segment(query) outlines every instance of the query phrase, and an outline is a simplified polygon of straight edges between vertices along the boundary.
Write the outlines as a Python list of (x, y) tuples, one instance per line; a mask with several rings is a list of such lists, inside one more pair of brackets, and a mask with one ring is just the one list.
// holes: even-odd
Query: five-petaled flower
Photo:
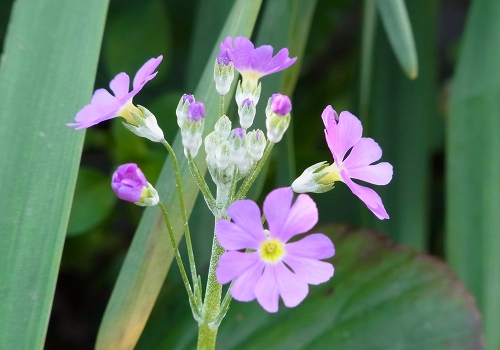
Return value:
[(110, 83), (110, 87), (114, 95), (110, 94), (110, 92), (102, 88), (95, 91), (92, 98), (91, 103), (82, 108), (75, 116), (75, 123), (68, 123), (67, 126), (73, 127), (77, 130), (88, 128), (101, 122), (119, 116), (123, 117), (129, 124), (137, 126), (137, 123), (132, 116), (131, 113), (139, 115), (143, 114), (132, 103), (132, 99), (144, 86), (147, 82), (155, 77), (157, 73), (155, 71), (162, 59), (162, 55), (158, 57), (150, 59), (139, 69), (134, 78), (133, 83), (133, 89), (129, 93), (130, 85), (130, 78), (126, 73), (122, 72), (117, 75)]
[(240, 36), (234, 38), (234, 48), (232, 44), (232, 39), (229, 35), (220, 46), (220, 52), (229, 52), (234, 64), (234, 68), (242, 75), (242, 84), (244, 88), (248, 82), (251, 88), (255, 89), (257, 85), (258, 79), (266, 75), (278, 72), (287, 68), (295, 62), (297, 58), (290, 58), (288, 49), (282, 48), (273, 58), (273, 47), (269, 45), (265, 45), (255, 48), (252, 42), (247, 38)]
[[(343, 111), (338, 116), (331, 106), (327, 106), (321, 115), (325, 126), (325, 134), (328, 146), (335, 162), (321, 171), (329, 173), (318, 182), (324, 184), (340, 181), (344, 182), (355, 195), (359, 197), (374, 214), (380, 219), (388, 219), (389, 217), (382, 203), (380, 196), (373, 189), (354, 183), (352, 178), (376, 185), (386, 185), (391, 181), (393, 173), (393, 166), (387, 162), (372, 164), (380, 159), (382, 155), (382, 151), (380, 147), (373, 139), (362, 137), (362, 126), (360, 120), (349, 112)], [(345, 156), (350, 149), (349, 155)]]
[[(219, 283), (224, 284), (234, 280), (231, 290), (232, 297), (239, 301), (250, 301), (256, 299), (267, 312), (277, 312), (280, 295), (286, 307), (295, 307), (308, 295), (308, 284), (316, 285), (328, 281), (333, 275), (334, 269), (331, 264), (320, 260), (334, 256), (334, 246), (328, 237), (319, 233), (311, 234), (295, 242), (288, 241), (295, 236), (307, 232), (317, 223), (318, 213), (316, 205), (308, 195), (300, 194), (292, 205), (293, 193), (290, 188), (280, 188), (271, 192), (265, 199), (263, 209), (269, 229), (265, 230), (262, 224), (260, 211), (256, 203), (250, 200), (240, 200), (233, 203), (228, 209), (228, 214), (233, 221), (222, 219), (217, 222), (216, 234), (221, 246), (227, 250), (220, 258), (216, 272)], [(240, 250), (251, 250), (245, 253)]]

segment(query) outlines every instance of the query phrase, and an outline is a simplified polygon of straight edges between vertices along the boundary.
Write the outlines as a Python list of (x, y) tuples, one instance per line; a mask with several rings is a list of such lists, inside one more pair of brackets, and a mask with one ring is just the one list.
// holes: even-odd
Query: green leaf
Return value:
[(392, 181), (386, 186), (373, 186), (381, 196), (391, 219), (380, 221), (363, 207), (363, 213), (368, 219), (365, 223), (387, 233), (395, 240), (421, 250), (426, 250), (429, 239), (429, 217), (431, 204), (430, 195), (430, 175), (432, 160), (431, 147), (438, 130), (442, 130), (442, 121), (436, 113), (437, 79), (437, 20), (438, 8), (434, 0), (409, 1), (409, 10), (415, 25), (415, 39), (419, 49), (419, 60), (424, 68), (417, 80), (408, 80), (398, 67), (388, 42), (380, 27), (376, 37), (377, 50), (373, 56), (373, 81), (369, 114), (362, 117), (369, 122), (364, 124), (365, 135), (372, 137), (379, 143), (383, 151), (382, 161), (387, 161), (394, 166), (394, 175)]
[(463, 281), (475, 294), (483, 314), (487, 349), (500, 349), (500, 335), (497, 328), (500, 323), (500, 276), (498, 272), (500, 268), (500, 236), (498, 232), (500, 225), (500, 103), (500, 40), (500, 2), (494, 0), (474, 1), (470, 10), (453, 86), (450, 104), (450, 113), (447, 125), (447, 145), (446, 230), (446, 251), (448, 260)]
[(76, 185), (71, 213), (68, 225), (67, 236), (75, 236), (81, 234), (91, 229), (103, 221), (110, 213), (116, 200), (116, 196), (111, 189), (109, 176), (91, 168), (81, 167), (79, 170), (78, 179)]
[(376, 2), (381, 18), (383, 24), (392, 48), (402, 69), (410, 79), (416, 79), (418, 75), (418, 64), (417, 55), (411, 25), (405, 5), (404, 0), (377, 0)]
[[(129, 349), (134, 347), (148, 318), (173, 259), (173, 252), (169, 242), (166, 228), (159, 207), (149, 207), (145, 211), (128, 252), (104, 316), (97, 339), (96, 349)], [(196, 99), (205, 103), (206, 115), (205, 130), (212, 129), (218, 117), (219, 96), (215, 89), (213, 78), (213, 68), (214, 60), (219, 50), (219, 43), (228, 35), (235, 36), (239, 35), (250, 36), (260, 7), (261, 1), (238, 0), (233, 7), (221, 33), (217, 39), (195, 93)], [(155, 186), (162, 201), (169, 211), (177, 241), (181, 240), (183, 224), (175, 188), (173, 168), (168, 158)], [(184, 156), (181, 138), (178, 134), (172, 146), (179, 158), (181, 175), (183, 180), (184, 197), (188, 213), (191, 211), (199, 190), (191, 176)], [(206, 172), (205, 153), (202, 147), (196, 159), (202, 172)], [(166, 127), (175, 127), (177, 121), (172, 117), (172, 123)], [(232, 92), (225, 96), (228, 102), (231, 98)]]
[(83, 141), (84, 133), (73, 130), (64, 124), (72, 121), (76, 112), (90, 100), (97, 64), (108, 1), (19, 0), (15, 2), (0, 65), (0, 155), (0, 195), (3, 201), (0, 217), (1, 236), (0, 253), (0, 313), (3, 320), (0, 324), (0, 349), (41, 349), (44, 342), (69, 215)]
[[(330, 281), (319, 286), (310, 286), (310, 293), (300, 305), (289, 310), (281, 302), (279, 312), (275, 314), (266, 313), (257, 302), (241, 303), (233, 300), (228, 313), (219, 328), (217, 347), (221, 349), (271, 349), (281, 350), (317, 349), (368, 350), (415, 349), (465, 349), (482, 349), (482, 336), (480, 328), (480, 317), (474, 299), (444, 263), (434, 258), (396, 244), (377, 232), (366, 230), (352, 230), (342, 225), (317, 227), (313, 232), (322, 232), (330, 236), (335, 245), (336, 255), (330, 260), (335, 268), (335, 275)], [(153, 327), (170, 330), (156, 339), (148, 336), (138, 349), (194, 349), (196, 342), (196, 323), (187, 315), (189, 307), (179, 285), (179, 292), (169, 287), (162, 310), (170, 310), (150, 320)]]

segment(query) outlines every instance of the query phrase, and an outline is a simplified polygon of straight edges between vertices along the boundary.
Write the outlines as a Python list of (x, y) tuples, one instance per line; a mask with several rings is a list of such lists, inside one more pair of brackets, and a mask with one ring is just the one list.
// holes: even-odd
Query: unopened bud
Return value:
[(177, 122), (179, 127), (182, 128), (185, 118), (186, 120), (187, 111), (190, 105), (191, 104), (195, 102), (194, 95), (184, 94), (181, 98), (177, 107), (176, 112), (177, 118)]
[(289, 125), (290, 121), (291, 104), (290, 100), (287, 96), (279, 94), (273, 94), (269, 100), (266, 109), (266, 118), (267, 136), (270, 142), (275, 143), (279, 142), (282, 138), (284, 133), (287, 129)]

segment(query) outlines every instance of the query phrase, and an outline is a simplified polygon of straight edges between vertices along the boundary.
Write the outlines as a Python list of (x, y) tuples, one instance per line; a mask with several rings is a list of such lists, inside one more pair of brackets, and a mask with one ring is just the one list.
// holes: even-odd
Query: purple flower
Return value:
[(130, 78), (126, 73), (122, 72), (117, 75), (110, 83), (110, 87), (114, 95), (110, 94), (106, 89), (99, 89), (95, 91), (90, 104), (86, 105), (76, 114), (75, 119), (76, 123), (68, 123), (67, 126), (73, 127), (77, 130), (88, 128), (101, 122), (119, 116), (124, 117), (130, 124), (137, 125), (130, 114), (131, 110), (135, 112), (140, 113), (132, 104), (132, 99), (143, 87), (147, 82), (155, 77), (158, 72), (154, 72), (162, 60), (162, 56), (150, 59), (139, 69), (134, 78), (133, 83), (133, 89), (129, 93), (130, 83)]
[(222, 66), (227, 66), (233, 61), (232, 56), (232, 50), (229, 48), (225, 48), (227, 47), (222, 48), (222, 43), (220, 52), (217, 57), (217, 63)]
[[(376, 216), (380, 219), (388, 219), (389, 217), (382, 203), (381, 199), (375, 191), (367, 187), (357, 184), (351, 180), (355, 179), (378, 185), (386, 185), (391, 181), (393, 173), (393, 166), (386, 162), (371, 165), (382, 157), (382, 151), (380, 147), (373, 139), (362, 137), (362, 125), (358, 118), (346, 111), (341, 112), (339, 117), (330, 105), (322, 112), (322, 118), (326, 128), (325, 133), (327, 142), (334, 159), (334, 163), (323, 170), (330, 172), (320, 182), (324, 183), (327, 182), (340, 181), (344, 182), (355, 195), (359, 197)], [(351, 151), (346, 158), (346, 154), (351, 148)]]
[(140, 200), (144, 187), (148, 186), (148, 183), (144, 175), (137, 165), (137, 164), (131, 163), (120, 165), (113, 175), (111, 185), (113, 190), (120, 199), (135, 203)]
[(284, 116), (290, 113), (292, 108), (290, 99), (285, 95), (284, 95), (277, 93), (278, 94), (273, 94), (271, 98), (271, 108), (274, 113), (278, 115)]
[[(216, 275), (219, 283), (225, 284), (235, 280), (231, 288), (231, 295), (238, 301), (251, 301), (256, 299), (267, 312), (277, 312), (280, 295), (286, 307), (295, 307), (308, 295), (308, 284), (316, 285), (327, 281), (333, 276), (334, 270), (333, 265), (319, 260), (334, 256), (334, 246), (328, 237), (319, 233), (312, 234), (293, 243), (288, 242), (292, 237), (307, 232), (317, 223), (318, 213), (315, 203), (308, 195), (300, 194), (292, 206), (293, 193), (290, 188), (280, 188), (271, 192), (265, 199), (263, 208), (270, 230), (264, 230), (261, 220), (261, 213), (256, 203), (250, 200), (238, 200), (227, 209), (232, 221), (221, 219), (216, 226), (216, 234), (221, 246), (227, 250), (219, 259)], [(245, 249), (252, 249), (248, 254), (240, 251)]]
[(195, 101), (194, 96), (190, 94), (183, 94), (182, 99), (182, 104), (186, 104), (184, 103), (189, 102), (191, 104)]
[(246, 81), (250, 81), (252, 86), (256, 86), (259, 78), (270, 74), (278, 72), (289, 67), (295, 62), (297, 58), (289, 58), (289, 53), (287, 48), (282, 48), (273, 58), (273, 47), (269, 45), (265, 45), (255, 48), (252, 42), (247, 38), (240, 36), (234, 38), (234, 48), (232, 44), (232, 39), (229, 35), (220, 46), (221, 53), (228, 50), (232, 53), (232, 59), (234, 63), (234, 68), (242, 74), (243, 86), (245, 86)]
[(188, 120), (193, 121), (199, 121), (205, 117), (205, 110), (204, 105), (203, 103), (198, 101), (198, 102), (191, 103), (188, 108), (186, 116)]

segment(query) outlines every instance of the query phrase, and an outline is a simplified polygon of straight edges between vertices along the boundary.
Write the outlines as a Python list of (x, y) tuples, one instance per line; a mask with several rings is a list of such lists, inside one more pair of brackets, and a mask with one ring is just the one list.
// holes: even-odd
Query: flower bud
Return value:
[(287, 129), (289, 125), (290, 121), (291, 104), (290, 100), (287, 96), (279, 94), (273, 94), (269, 100), (266, 109), (266, 117), (267, 136), (270, 142), (275, 143), (279, 142), (282, 138), (284, 133)]
[(247, 151), (244, 156), (242, 160), (237, 166), (238, 167), (239, 175), (242, 177), (246, 176), (248, 173), (251, 167), (254, 163), (253, 159), (251, 157)]
[(230, 153), (229, 142), (225, 141), (218, 147), (215, 153), (217, 167), (220, 171), (226, 169), (229, 164), (230, 160)]
[(214, 153), (217, 148), (222, 142), (222, 141), (218, 132), (214, 131), (212, 132), (206, 136), (204, 144), (205, 144), (205, 148), (206, 154), (209, 154)]
[(205, 109), (203, 103), (199, 102), (195, 102), (190, 104), (187, 111), (185, 119), (181, 128), (181, 132), (182, 140), (184, 147), (184, 151), (186, 155), (190, 152), (192, 157), (196, 156), (200, 147), (202, 143), (202, 138), (201, 138), (203, 131), (205, 115)]
[(219, 135), (222, 141), (223, 140), (227, 140), (231, 132), (231, 128), (232, 124), (229, 118), (225, 115), (222, 115), (216, 123), (214, 127), (214, 129)]
[(135, 113), (131, 113), (131, 116), (135, 122), (135, 126), (127, 122), (122, 122), (125, 127), (138, 136), (146, 138), (154, 142), (161, 142), (164, 138), (163, 132), (159, 126), (155, 117), (149, 110), (142, 106), (138, 105), (138, 109), (140, 112), (140, 116)]
[(246, 151), (245, 138), (245, 130), (239, 128), (235, 128), (232, 133), (229, 140), (230, 156), (230, 162), (238, 166), (244, 159)]
[(243, 88), (240, 82), (239, 81), (236, 89), (235, 98), (239, 109), (240, 108), (241, 108), (243, 101), (247, 99), (251, 100), (254, 104), (255, 107), (257, 105), (260, 98), (261, 90), (261, 85), (260, 81), (259, 83), (255, 89), (251, 88), (247, 82)]
[(249, 99), (245, 99), (242, 103), (240, 107), (238, 109), (239, 118), (241, 127), (244, 129), (248, 129), (253, 123), (254, 118), (256, 113), (256, 109), (254, 103)]
[(177, 122), (179, 127), (182, 128), (182, 126), (186, 117), (187, 112), (190, 105), (191, 104), (195, 102), (195, 99), (193, 95), (185, 94), (181, 97), (181, 98), (177, 107), (176, 112), (177, 118)]
[(234, 64), (232, 60), (232, 53), (230, 49), (223, 48), (217, 57), (214, 68), (214, 79), (216, 84), (216, 88), (219, 94), (223, 95), (227, 94), (230, 88), (232, 82), (234, 78)]
[(262, 158), (266, 145), (266, 138), (261, 130), (255, 130), (247, 134), (247, 143), (248, 153), (254, 161), (258, 161)]
[(320, 162), (309, 167), (292, 183), (291, 187), (294, 192), (299, 193), (313, 192), (314, 193), (321, 193), (326, 192), (334, 188), (334, 181), (329, 182), (325, 184), (325, 178), (329, 173), (327, 168), (329, 167), (328, 162)]
[(156, 205), (159, 201), (158, 193), (157, 192), (150, 183), (148, 183), (144, 175), (137, 165), (133, 163), (128, 163), (120, 166), (113, 175), (111, 185), (113, 190), (120, 199), (135, 203), (136, 205), (143, 206), (151, 206)]

